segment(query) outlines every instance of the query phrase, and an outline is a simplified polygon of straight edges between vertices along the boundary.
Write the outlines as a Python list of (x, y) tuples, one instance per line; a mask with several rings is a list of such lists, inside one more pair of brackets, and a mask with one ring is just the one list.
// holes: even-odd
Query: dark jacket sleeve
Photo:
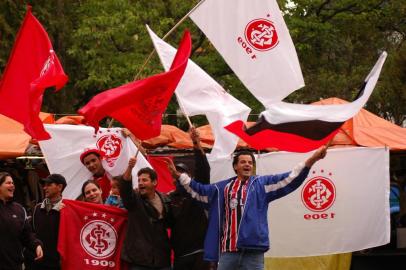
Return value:
[(209, 184), (210, 182), (210, 166), (207, 159), (206, 155), (199, 149), (194, 148), (195, 166), (194, 175), (194, 179), (199, 182), (205, 184)]
[(127, 181), (121, 178), (120, 179), (119, 183), (120, 195), (121, 196), (123, 203), (124, 207), (128, 210), (130, 210), (134, 208), (135, 207), (137, 198), (132, 186), (132, 181)]
[(36, 247), (39, 245), (43, 246), (42, 242), (37, 238), (34, 232), (30, 223), (30, 221), (26, 216), (25, 210), (23, 210), (24, 212), (24, 220), (23, 229), (21, 235), (21, 241), (23, 245), (24, 246), (34, 251), (35, 251)]

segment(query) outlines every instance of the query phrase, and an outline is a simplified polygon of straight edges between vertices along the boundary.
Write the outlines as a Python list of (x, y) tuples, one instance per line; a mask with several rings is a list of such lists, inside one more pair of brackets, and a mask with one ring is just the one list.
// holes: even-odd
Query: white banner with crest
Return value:
[[(389, 149), (381, 148), (365, 148), (358, 147), (354, 148), (329, 149), (325, 159), (319, 161), (311, 169), (309, 175), (305, 181), (297, 190), (286, 196), (270, 203), (268, 216), (270, 235), (270, 250), (266, 253), (266, 257), (299, 257), (323, 255), (350, 252), (387, 244), (390, 238), (389, 187)], [(307, 159), (312, 153), (301, 153), (277, 152), (257, 156), (256, 174), (260, 175), (281, 173), (289, 171), (298, 163)], [(212, 170), (219, 172), (223, 168), (232, 168), (231, 159), (227, 162), (211, 163)], [(229, 170), (226, 176), (217, 174), (218, 181), (232, 176)]]
[[(68, 184), (63, 193), (64, 198), (73, 199), (80, 195), (83, 181), (93, 178), (91, 174), (80, 161), (80, 155), (87, 149), (97, 148), (105, 154), (103, 162), (103, 166), (109, 175), (114, 176), (122, 174), (127, 167), (129, 158), (137, 153), (137, 148), (130, 138), (124, 138), (121, 132), (121, 128), (100, 128), (96, 135), (93, 128), (88, 126), (64, 125), (45, 125), (45, 129), (51, 136), (51, 140), (41, 141), (39, 143), (49, 169), (50, 173), (58, 173), (62, 175), (66, 178)], [(133, 179), (137, 179), (136, 175), (139, 169), (145, 167), (151, 167), (147, 160), (139, 153), (137, 157), (137, 162), (136, 166), (133, 170)], [(134, 185), (138, 182), (133, 181)]]

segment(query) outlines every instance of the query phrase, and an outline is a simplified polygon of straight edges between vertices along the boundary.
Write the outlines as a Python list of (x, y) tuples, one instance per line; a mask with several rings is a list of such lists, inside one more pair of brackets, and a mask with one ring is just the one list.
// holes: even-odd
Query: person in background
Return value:
[(103, 204), (102, 194), (103, 192), (98, 183), (96, 180), (91, 179), (84, 182), (81, 189), (84, 200), (86, 202), (94, 203), (99, 204)]
[[(215, 269), (216, 263), (210, 263), (203, 260), (203, 256), (204, 240), (207, 228), (208, 222), (207, 216), (201, 204), (191, 198), (191, 197), (182, 186), (176, 183), (176, 190), (168, 194), (171, 201), (171, 205), (174, 221), (171, 227), (171, 242), (174, 253), (174, 270), (186, 270), (190, 269), (199, 270), (204, 270)], [(205, 154), (200, 144), (200, 139), (196, 129), (191, 127), (190, 134), (193, 144), (195, 164), (194, 177), (204, 184), (210, 184), (210, 168)], [(189, 167), (183, 163), (177, 163), (176, 168), (179, 172), (191, 175)]]
[(42, 241), (44, 248), (44, 256), (42, 260), (33, 262), (30, 269), (39, 270), (61, 270), (60, 257), (57, 249), (60, 215), (60, 211), (63, 207), (62, 198), (62, 193), (67, 185), (65, 178), (59, 174), (51, 174), (46, 178), (41, 180), (43, 187), (45, 198), (42, 203), (37, 204), (34, 208), (31, 221), (32, 227), (38, 238)]
[(111, 180), (109, 176), (105, 170), (103, 166), (102, 161), (104, 154), (100, 150), (96, 149), (87, 149), (80, 155), (80, 159), (83, 165), (87, 168), (89, 172), (91, 172), (93, 176), (93, 180), (95, 180), (102, 191), (102, 198), (104, 202), (109, 194), (111, 187)]
[(111, 189), (110, 194), (107, 198), (105, 202), (106, 205), (115, 206), (115, 207), (124, 208), (124, 206), (121, 197), (120, 198), (119, 181), (120, 177), (113, 177), (112, 181), (111, 182)]
[(13, 201), (14, 192), (15, 188), (13, 180), (10, 174), (6, 172), (0, 172), (0, 269), (5, 270), (21, 270), (23, 261), (23, 247), (31, 249), (35, 254), (35, 260), (39, 260), (43, 258), (42, 242), (36, 238), (28, 221), (25, 209), (19, 204)]

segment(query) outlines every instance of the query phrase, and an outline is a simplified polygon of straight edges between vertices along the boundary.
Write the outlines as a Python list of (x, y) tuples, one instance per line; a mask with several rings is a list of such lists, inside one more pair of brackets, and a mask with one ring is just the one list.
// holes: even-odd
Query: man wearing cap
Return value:
[(100, 150), (96, 149), (87, 149), (80, 155), (80, 159), (83, 165), (91, 172), (93, 176), (93, 180), (95, 180), (99, 185), (102, 191), (102, 198), (104, 202), (109, 195), (111, 188), (111, 181), (102, 164), (102, 160), (104, 155)]
[(57, 249), (60, 214), (59, 210), (63, 207), (62, 200), (62, 193), (67, 184), (65, 178), (59, 174), (51, 174), (46, 178), (41, 180), (43, 187), (45, 198), (43, 202), (36, 205), (33, 211), (32, 219), (31, 221), (33, 229), (37, 236), (43, 243), (44, 256), (42, 260), (33, 262), (32, 269), (45, 270), (57, 270), (61, 269), (60, 262), (60, 257)]

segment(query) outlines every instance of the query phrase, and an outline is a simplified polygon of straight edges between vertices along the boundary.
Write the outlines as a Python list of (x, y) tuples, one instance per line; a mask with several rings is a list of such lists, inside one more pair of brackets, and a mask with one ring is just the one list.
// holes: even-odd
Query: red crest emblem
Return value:
[(275, 47), (279, 43), (278, 36), (276, 29), (274, 25), (271, 21), (264, 19), (255, 19), (248, 23), (245, 29), (245, 38), (248, 43), (255, 49), (259, 51), (266, 51), (271, 49)]
[(121, 153), (122, 147), (122, 143), (121, 138), (113, 134), (107, 134), (109, 135), (104, 135), (99, 138), (96, 144), (98, 149), (104, 153), (105, 160), (107, 161), (108, 166), (113, 167), (116, 160), (117, 160)]
[(332, 206), (335, 200), (336, 195), (336, 191), (335, 187), (333, 183), (330, 179), (320, 176), (316, 176), (308, 181), (302, 188), (302, 201), (307, 208), (312, 211), (319, 212), (324, 211)]

